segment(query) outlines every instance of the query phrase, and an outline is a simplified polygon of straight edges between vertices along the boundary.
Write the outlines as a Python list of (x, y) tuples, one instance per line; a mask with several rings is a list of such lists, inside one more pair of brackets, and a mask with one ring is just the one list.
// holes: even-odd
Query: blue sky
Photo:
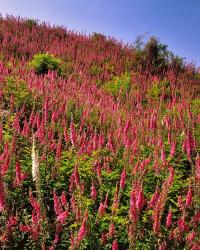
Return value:
[(15, 16), (30, 17), (43, 21), (47, 21), (51, 24), (61, 25), (65, 26), (69, 29), (87, 33), (98, 32), (115, 37), (120, 40), (131, 43), (139, 35), (146, 34), (153, 35), (161, 39), (159, 40), (168, 45), (170, 50), (182, 57), (186, 57), (188, 61), (193, 61), (200, 67), (200, 0), (0, 0), (0, 12), (4, 17), (7, 13)]

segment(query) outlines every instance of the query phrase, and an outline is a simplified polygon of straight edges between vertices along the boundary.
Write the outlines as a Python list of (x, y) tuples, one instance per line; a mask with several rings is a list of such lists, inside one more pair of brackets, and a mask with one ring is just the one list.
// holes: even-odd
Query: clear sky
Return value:
[(0, 12), (4, 17), (7, 13), (15, 16), (30, 17), (53, 24), (66, 26), (69, 29), (87, 33), (97, 32), (112, 36), (120, 40), (131, 43), (139, 35), (146, 34), (153, 35), (159, 38), (161, 42), (167, 44), (174, 53), (182, 57), (186, 57), (188, 61), (193, 61), (200, 67), (200, 0), (0, 0)]

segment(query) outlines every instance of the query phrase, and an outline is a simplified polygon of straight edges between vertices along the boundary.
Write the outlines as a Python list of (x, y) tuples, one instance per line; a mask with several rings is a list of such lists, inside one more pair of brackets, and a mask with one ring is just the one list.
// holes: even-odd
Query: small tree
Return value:
[(31, 29), (36, 26), (38, 22), (36, 21), (38, 20), (31, 19), (27, 19), (25, 22), (27, 26)]
[(61, 60), (58, 58), (54, 56), (47, 53), (43, 53), (45, 54), (38, 54), (34, 55), (33, 59), (30, 64), (33, 68), (37, 74), (44, 74), (48, 73), (49, 70), (56, 71), (59, 73), (60, 73), (61, 69)]

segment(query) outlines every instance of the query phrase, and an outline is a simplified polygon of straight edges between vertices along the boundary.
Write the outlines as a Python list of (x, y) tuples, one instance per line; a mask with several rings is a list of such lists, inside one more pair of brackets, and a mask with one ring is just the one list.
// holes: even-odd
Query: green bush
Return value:
[(30, 66), (34, 69), (37, 74), (44, 74), (48, 73), (49, 70), (56, 71), (59, 73), (60, 73), (61, 69), (61, 60), (58, 58), (50, 54), (46, 53), (42, 54), (38, 54), (34, 55), (32, 62), (31, 60)]
[(64, 78), (66, 78), (70, 76), (74, 71), (73, 63), (72, 60), (68, 59), (65, 59), (67, 60), (62, 62), (60, 75)]
[(10, 104), (10, 98), (12, 94), (14, 98), (14, 109), (16, 109), (18, 110), (22, 108), (23, 104), (25, 104), (28, 111), (29, 110), (30, 111), (37, 102), (37, 105), (36, 105), (39, 109), (40, 103), (39, 97), (38, 99), (37, 97), (37, 101), (35, 104), (34, 96), (33, 94), (34, 90), (30, 90), (26, 82), (16, 77), (10, 76), (9, 76), (5, 78), (5, 84), (3, 89), (4, 101), (4, 108), (7, 109), (9, 108)]
[(37, 25), (37, 21), (33, 19), (27, 19), (25, 22), (27, 26), (31, 29), (35, 26)]
[(93, 76), (100, 76), (100, 75), (102, 72), (103, 71), (101, 67), (97, 65), (92, 65), (90, 68), (90, 74)]
[(159, 98), (163, 92), (165, 94), (165, 98), (168, 99), (170, 98), (171, 94), (170, 86), (170, 82), (169, 82), (165, 80), (164, 80), (159, 82), (157, 81), (153, 82), (153, 84), (148, 88), (147, 93), (148, 97), (150, 97), (152, 99), (159, 99)]
[(128, 91), (130, 90), (131, 84), (131, 77), (129, 73), (125, 73), (120, 76), (116, 76), (110, 81), (104, 84), (103, 89), (110, 93), (114, 96), (118, 96), (120, 94), (121, 96), (125, 96)]

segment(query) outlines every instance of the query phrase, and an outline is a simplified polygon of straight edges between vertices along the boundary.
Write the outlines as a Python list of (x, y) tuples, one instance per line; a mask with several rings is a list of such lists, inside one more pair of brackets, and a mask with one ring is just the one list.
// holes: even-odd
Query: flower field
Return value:
[[(200, 72), (194, 65), (186, 64), (181, 65), (169, 60), (166, 65), (157, 67), (158, 60), (153, 64), (152, 58), (147, 57), (138, 63), (138, 51), (113, 39), (96, 33), (90, 36), (76, 33), (61, 27), (51, 27), (45, 23), (39, 23), (35, 21), (8, 16), (0, 19), (0, 177), (0, 249), (80, 249), (95, 250), (102, 249), (123, 250), (127, 249), (146, 250), (150, 249), (167, 250), (173, 249), (196, 250), (200, 249), (200, 98)], [(45, 72), (34, 70), (33, 58), (36, 54), (55, 56), (54, 66)]]

